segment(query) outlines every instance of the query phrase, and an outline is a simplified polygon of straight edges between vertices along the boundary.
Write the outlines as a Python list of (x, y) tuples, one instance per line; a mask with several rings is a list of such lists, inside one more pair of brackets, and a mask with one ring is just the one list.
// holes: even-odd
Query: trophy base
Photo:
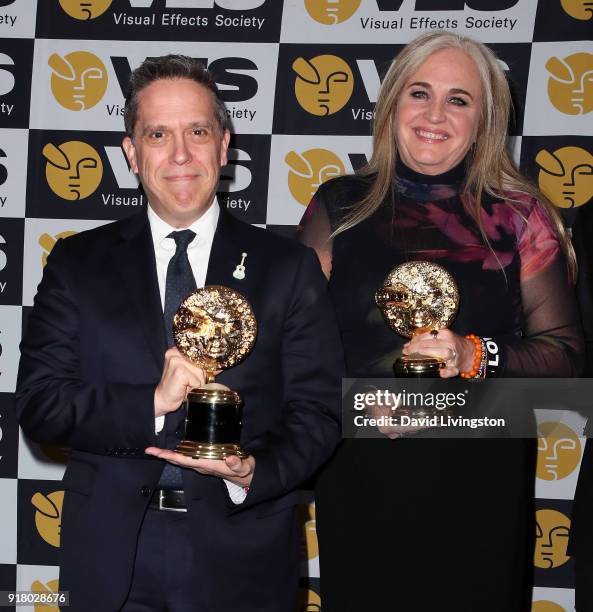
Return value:
[(447, 419), (455, 414), (449, 409), (444, 409), (440, 410), (435, 408), (419, 407), (412, 407), (407, 409), (404, 407), (402, 408), (398, 408), (397, 412), (399, 416), (405, 416), (416, 419), (419, 418), (428, 418), (438, 416)]
[(197, 459), (203, 458), (208, 459), (222, 460), (228, 456), (234, 455), (243, 458), (247, 457), (248, 453), (242, 449), (240, 445), (236, 444), (211, 444), (196, 442), (188, 440), (183, 440), (177, 447), (175, 451), (185, 456)]
[(440, 378), (439, 371), (447, 366), (445, 361), (440, 359), (416, 353), (412, 353), (411, 355), (405, 356), (398, 359), (394, 365), (394, 372), (397, 377), (426, 378)]
[(238, 393), (216, 383), (209, 383), (205, 387), (191, 389), (185, 402), (187, 411), (184, 438), (175, 450), (183, 455), (194, 458), (203, 458), (221, 460), (230, 455), (235, 455), (243, 458), (249, 455), (240, 446), (242, 423), (242, 410), (243, 402)]
[[(398, 359), (394, 364), (394, 372), (396, 377), (424, 379), (427, 378), (440, 378), (440, 370), (446, 366), (445, 361), (418, 353), (412, 353), (411, 355), (405, 356)], [(406, 407), (406, 405), (398, 407), (398, 414), (415, 418), (428, 418), (436, 416), (441, 416), (445, 418), (453, 414), (449, 409), (440, 410), (434, 407), (420, 406), (414, 406)]]

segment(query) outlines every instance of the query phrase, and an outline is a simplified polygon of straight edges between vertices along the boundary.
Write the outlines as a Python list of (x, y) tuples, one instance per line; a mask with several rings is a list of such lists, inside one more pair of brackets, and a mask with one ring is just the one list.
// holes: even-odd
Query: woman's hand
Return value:
[(475, 348), (473, 342), (447, 329), (423, 333), (416, 335), (403, 346), (403, 355), (418, 353), (442, 359), (446, 362), (446, 367), (440, 370), (440, 377), (445, 378), (457, 376), (461, 372), (467, 372), (472, 369), (475, 353)]

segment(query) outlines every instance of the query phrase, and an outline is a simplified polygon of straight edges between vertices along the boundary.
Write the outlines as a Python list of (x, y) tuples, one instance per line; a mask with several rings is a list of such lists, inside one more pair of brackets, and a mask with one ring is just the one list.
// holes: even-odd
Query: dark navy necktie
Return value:
[[(187, 253), (187, 248), (196, 235), (193, 231), (187, 229), (170, 233), (167, 237), (175, 240), (176, 250), (168, 265), (167, 271), (164, 310), (164, 321), (166, 332), (167, 344), (169, 348), (174, 346), (173, 331), (173, 318), (181, 303), (197, 286), (192, 272)], [(175, 448), (181, 439), (183, 433), (180, 429), (184, 419), (176, 412), (167, 415), (165, 419), (165, 440), (167, 448)], [(183, 489), (181, 469), (171, 464), (166, 463), (160, 478), (158, 487), (166, 489)]]
[(174, 346), (173, 333), (173, 318), (181, 303), (190, 293), (196, 289), (196, 283), (192, 272), (187, 253), (187, 248), (196, 235), (192, 230), (187, 229), (179, 231), (172, 232), (166, 237), (175, 239), (176, 250), (168, 265), (167, 271), (164, 310), (164, 316), (167, 344), (169, 348)]

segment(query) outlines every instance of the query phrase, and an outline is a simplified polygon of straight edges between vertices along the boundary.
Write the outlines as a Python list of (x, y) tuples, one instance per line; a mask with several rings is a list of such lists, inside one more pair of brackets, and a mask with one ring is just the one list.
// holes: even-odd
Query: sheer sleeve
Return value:
[[(584, 347), (579, 314), (573, 284), (570, 280), (564, 256), (557, 237), (545, 210), (535, 201), (525, 202), (525, 216), (516, 215), (517, 246), (520, 262), (520, 290), (522, 309), (522, 332), (520, 336), (512, 333), (487, 338), (488, 360), (488, 375), (516, 377), (569, 377), (579, 375), (583, 366)], [(324, 189), (319, 189), (308, 206), (299, 226), (299, 239), (317, 252), (324, 274), (329, 278), (332, 268), (332, 233), (336, 228), (343, 210), (335, 210), (331, 202), (352, 199), (343, 197), (343, 191), (329, 196), (327, 203)]]
[(520, 271), (520, 284), (524, 324), (523, 329), (523, 338), (503, 339), (493, 339), (494, 346), (499, 345), (500, 363), (496, 375), (531, 377), (567, 377), (579, 375), (583, 365), (584, 347), (579, 314), (573, 284), (570, 280), (565, 260), (559, 242), (544, 210), (537, 203), (530, 212), (519, 240), (518, 247), (521, 264)]
[(313, 248), (317, 254), (324, 274), (329, 279), (332, 267), (332, 242), (331, 235), (333, 230), (328, 211), (324, 202), (322, 194), (318, 191), (313, 197), (304, 214), (298, 227), (299, 240), (304, 244)]

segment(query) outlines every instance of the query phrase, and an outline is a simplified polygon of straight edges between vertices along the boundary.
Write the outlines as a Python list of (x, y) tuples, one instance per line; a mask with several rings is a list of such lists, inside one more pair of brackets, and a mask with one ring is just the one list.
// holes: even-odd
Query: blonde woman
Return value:
[[(358, 175), (339, 178), (322, 185), (301, 220), (302, 240), (316, 249), (330, 286), (344, 341), (348, 376), (393, 376), (392, 364), (398, 355), (420, 352), (447, 360), (441, 377), (483, 378), (493, 376), (574, 376), (581, 364), (582, 343), (572, 289), (575, 267), (573, 251), (557, 213), (537, 189), (516, 170), (505, 148), (511, 103), (508, 82), (492, 51), (482, 44), (449, 32), (432, 32), (410, 42), (394, 60), (384, 80), (376, 106), (372, 159)], [(320, 545), (323, 612), (344, 612), (352, 610), (419, 612), (509, 612), (530, 610), (531, 556), (534, 539), (533, 498), (536, 441), (516, 439), (420, 439), (410, 435), (402, 439), (346, 440), (320, 476), (317, 489), (317, 523)], [(412, 260), (428, 260), (444, 265), (459, 283), (461, 307), (450, 330), (421, 334), (407, 343), (389, 330), (373, 300), (373, 293), (394, 266)]]

